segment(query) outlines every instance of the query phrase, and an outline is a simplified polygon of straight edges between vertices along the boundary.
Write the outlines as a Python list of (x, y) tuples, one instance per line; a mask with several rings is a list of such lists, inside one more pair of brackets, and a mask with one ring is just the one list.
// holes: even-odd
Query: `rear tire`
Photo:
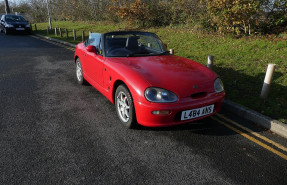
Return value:
[(115, 105), (118, 117), (120, 118), (120, 120), (124, 126), (130, 129), (135, 128), (136, 128), (137, 124), (136, 117), (133, 100), (131, 95), (128, 89), (125, 85), (120, 85), (117, 89), (115, 95)]
[(81, 63), (79, 58), (77, 58), (76, 63), (76, 77), (78, 84), (83, 85), (87, 83), (85, 79), (84, 79), (82, 67)]

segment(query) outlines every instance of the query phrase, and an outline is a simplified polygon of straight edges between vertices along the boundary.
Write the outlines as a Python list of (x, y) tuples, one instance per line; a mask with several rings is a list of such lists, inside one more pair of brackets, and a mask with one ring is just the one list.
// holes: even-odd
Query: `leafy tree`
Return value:
[(216, 27), (219, 32), (228, 32), (235, 31), (236, 27), (240, 29), (243, 28), (243, 29), (246, 34), (248, 29), (249, 33), (251, 33), (251, 29), (253, 24), (254, 24), (255, 19), (255, 15), (259, 12), (259, 8), (260, 6), (259, 1), (255, 0), (207, 0), (208, 10), (212, 18), (211, 23), (212, 25)]
[[(128, 2), (128, 1), (120, 3), (117, 5), (115, 5), (116, 0), (113, 0), (114, 5), (110, 7), (110, 11), (115, 11), (119, 17), (124, 18), (122, 19), (126, 18), (130, 23), (135, 22), (141, 22), (144, 27), (146, 21), (148, 17), (148, 13), (147, 4), (145, 3), (141, 0), (137, 0), (131, 3)], [(121, 6), (118, 6), (119, 5)]]

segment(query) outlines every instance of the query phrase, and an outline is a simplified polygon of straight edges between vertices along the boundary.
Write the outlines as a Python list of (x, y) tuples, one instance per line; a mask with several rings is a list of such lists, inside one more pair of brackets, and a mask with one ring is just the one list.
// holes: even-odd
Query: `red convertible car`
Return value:
[(98, 33), (91, 33), (88, 40), (77, 45), (75, 52), (74, 59), (76, 66), (76, 76), (79, 84), (89, 83), (105, 96), (115, 105), (116, 111), (120, 120), (126, 127), (131, 128), (138, 124), (152, 127), (177, 125), (186, 123), (207, 117), (212, 115), (219, 111), (223, 100), (225, 96), (224, 88), (221, 80), (215, 73), (206, 67), (194, 61), (181, 57), (170, 54), (163, 43), (155, 34), (147, 32), (121, 31), (117, 32), (111, 32), (102, 34)]

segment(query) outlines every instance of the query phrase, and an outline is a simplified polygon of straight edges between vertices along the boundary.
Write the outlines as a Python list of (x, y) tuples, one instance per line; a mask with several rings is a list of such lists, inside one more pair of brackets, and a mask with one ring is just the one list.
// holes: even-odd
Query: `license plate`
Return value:
[(214, 109), (214, 105), (211, 105), (207, 106), (195, 109), (183, 111), (181, 115), (181, 120), (187, 120), (196, 118), (200, 117), (213, 113)]
[(25, 30), (25, 28), (16, 28), (16, 30)]

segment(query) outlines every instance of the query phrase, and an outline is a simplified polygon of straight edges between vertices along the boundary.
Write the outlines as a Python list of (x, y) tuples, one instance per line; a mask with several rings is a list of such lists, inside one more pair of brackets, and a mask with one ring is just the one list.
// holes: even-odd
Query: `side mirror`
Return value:
[(97, 51), (96, 47), (92, 45), (88, 45), (86, 48), (86, 49), (88, 52), (92, 52), (96, 53)]

